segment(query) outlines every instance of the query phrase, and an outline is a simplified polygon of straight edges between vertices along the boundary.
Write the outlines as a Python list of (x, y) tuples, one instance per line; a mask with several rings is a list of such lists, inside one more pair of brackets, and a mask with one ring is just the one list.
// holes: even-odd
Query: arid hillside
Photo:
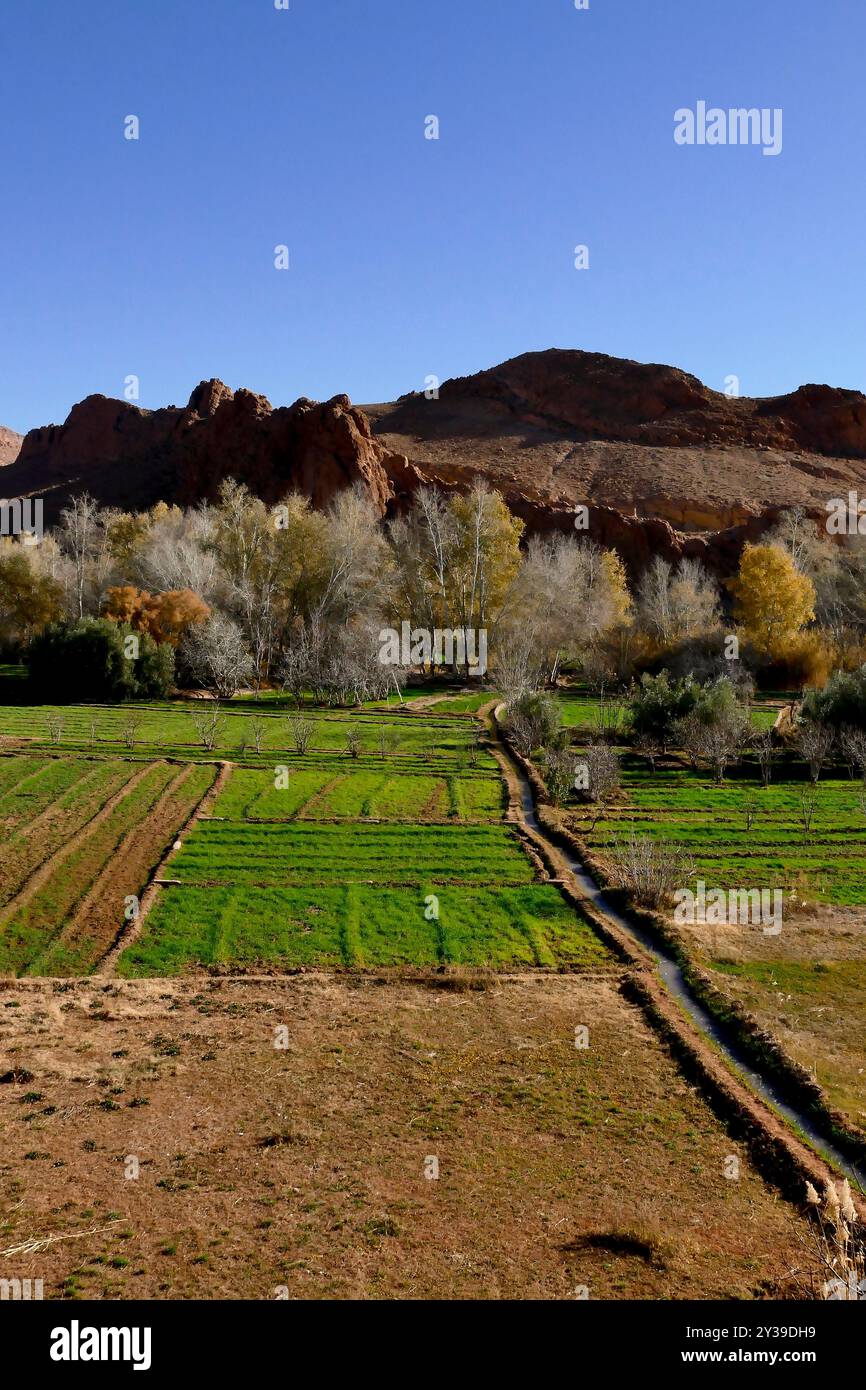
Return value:
[(304, 398), (276, 410), (264, 396), (214, 380), (199, 384), (186, 406), (150, 411), (97, 394), (74, 406), (65, 423), (32, 430), (3, 477), (8, 495), (42, 495), (49, 522), (73, 492), (88, 490), (105, 504), (138, 509), (162, 500), (187, 504), (214, 495), (222, 478), (237, 476), (269, 502), (296, 488), (322, 506), (340, 489), (357, 481), (367, 488), (382, 515), (403, 509), (421, 482), (460, 488), (480, 474), (502, 491), (512, 509), (533, 529), (570, 529), (577, 504), (589, 506), (592, 535), (617, 547), (634, 568), (652, 553), (699, 553), (718, 569), (728, 569), (744, 540), (761, 533), (781, 509), (798, 504), (822, 516), (827, 501), (866, 484), (866, 396), (856, 391), (811, 384), (774, 399), (734, 397), (712, 390), (682, 370), (577, 351), (557, 349), (526, 354), (469, 377), (446, 381), (432, 399), (418, 392), (389, 403), (356, 407), (343, 395), (321, 404)]

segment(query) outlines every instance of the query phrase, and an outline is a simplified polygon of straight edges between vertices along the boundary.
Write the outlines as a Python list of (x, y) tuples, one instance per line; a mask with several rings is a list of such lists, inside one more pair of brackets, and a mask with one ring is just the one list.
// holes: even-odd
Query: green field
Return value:
[[(563, 724), (568, 728), (597, 730), (600, 721), (601, 699), (584, 689), (573, 687), (560, 690), (558, 696)], [(773, 694), (757, 698), (752, 704), (749, 711), (751, 721), (756, 729), (772, 728), (783, 704), (789, 703), (793, 696), (781, 694)], [(614, 694), (606, 698), (606, 703), (613, 707), (621, 706), (621, 710), (616, 727), (624, 732), (628, 726), (626, 697)]]
[(506, 888), (448, 886), (431, 879), (416, 887), (375, 887), (359, 883), (288, 887), (169, 887), (164, 890), (142, 936), (122, 955), (118, 972), (123, 975), (169, 975), (200, 966), (353, 967), (464, 965), (493, 967), (601, 965), (609, 957), (595, 936), (581, 924), (555, 888), (539, 883)]
[(455, 965), (569, 968), (604, 962), (607, 953), (554, 887), (542, 881), (505, 817), (504, 787), (496, 761), (479, 744), (475, 710), (490, 694), (460, 693), (445, 701), (436, 687), (414, 694), (421, 708), (303, 709), (315, 726), (308, 751), (297, 753), (290, 732), (296, 710), (282, 698), (235, 700), (220, 710), (215, 747), (205, 748), (194, 722), (212, 711), (206, 702), (165, 702), (140, 706), (0, 706), (0, 823), (6, 852), (0, 865), (0, 972), (19, 974), (86, 974), (96, 966), (125, 924), (124, 902), (139, 895), (223, 765), (221, 787), (162, 871), (153, 907), (118, 962), (121, 974), (175, 973), (209, 966), (278, 969), (313, 965), (367, 968)]
[(683, 879), (682, 888), (702, 879), (707, 889), (780, 889), (784, 904), (780, 934), (766, 934), (758, 923), (688, 923), (678, 926), (685, 950), (780, 1043), (784, 1051), (819, 1081), (830, 1101), (855, 1126), (865, 1131), (863, 1019), (866, 1003), (866, 789), (862, 783), (825, 772), (812, 788), (802, 763), (790, 753), (780, 758), (765, 789), (749, 756), (718, 786), (706, 770), (694, 770), (675, 754), (658, 762), (655, 771), (624, 747), (620, 750), (622, 786), (604, 808), (572, 805), (564, 812), (568, 824), (603, 862), (632, 834), (681, 848), (692, 859), (694, 880)]
[(577, 808), (572, 812), (576, 829), (595, 850), (603, 852), (631, 832), (683, 846), (693, 857), (698, 875), (710, 888), (755, 887), (789, 888), (798, 883), (826, 901), (841, 904), (866, 904), (866, 815), (861, 805), (862, 784), (836, 778), (822, 779), (814, 789), (815, 806), (811, 829), (804, 828), (802, 797), (811, 792), (799, 769), (780, 768), (767, 789), (753, 775), (735, 776), (719, 787), (705, 773), (684, 767), (661, 766), (653, 774), (641, 761), (626, 753), (622, 758), (623, 784), (620, 798), (605, 810), (592, 829), (596, 814), (591, 808)]
[[(37, 747), (79, 752), (131, 752), (143, 756), (175, 756), (187, 759), (211, 759), (216, 756), (273, 766), (277, 753), (282, 761), (298, 757), (324, 756), (348, 758), (347, 741), (350, 734), (358, 737), (358, 761), (370, 767), (386, 757), (399, 759), (401, 766), (415, 761), (417, 771), (423, 771), (432, 757), (443, 770), (459, 771), (466, 766), (474, 721), (471, 714), (442, 714), (435, 706), (428, 715), (404, 709), (387, 714), (373, 710), (304, 710), (303, 716), (315, 725), (307, 755), (295, 754), (290, 727), (297, 710), (275, 711), (267, 701), (255, 706), (249, 701), (230, 703), (219, 708), (217, 734), (213, 749), (207, 747), (196, 726), (196, 718), (205, 718), (215, 709), (212, 701), (177, 701), (137, 705), (0, 706), (0, 747), (8, 740)], [(384, 750), (379, 739), (387, 738)]]

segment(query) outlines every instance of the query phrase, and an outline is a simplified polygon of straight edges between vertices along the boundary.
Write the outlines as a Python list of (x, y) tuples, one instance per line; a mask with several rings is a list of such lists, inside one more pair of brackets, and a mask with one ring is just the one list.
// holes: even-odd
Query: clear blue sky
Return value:
[[(4, 0), (0, 9), (0, 422), (20, 430), (64, 418), (73, 402), (92, 391), (121, 396), (126, 375), (139, 375), (144, 407), (184, 402), (199, 379), (214, 376), (264, 392), (276, 404), (347, 391), (358, 402), (390, 399), (437, 376), (467, 374), (532, 348), (577, 347), (686, 367), (720, 390), (728, 373), (739, 375), (743, 394), (773, 394), (814, 379), (866, 390), (864, 232), (866, 225), (865, 0), (592, 0), (584, 13), (570, 0), (292, 0), (288, 13), (260, 0)], [(776, 159), (752, 147), (677, 147), (673, 111), (703, 99), (711, 105), (783, 108), (784, 148)], [(439, 142), (424, 140), (424, 117), (434, 113), (442, 122)], [(290, 271), (272, 268), (277, 243), (290, 246)], [(575, 244), (590, 247), (590, 271), (573, 269)], [(124, 116), (140, 117), (140, 141), (123, 139)]]

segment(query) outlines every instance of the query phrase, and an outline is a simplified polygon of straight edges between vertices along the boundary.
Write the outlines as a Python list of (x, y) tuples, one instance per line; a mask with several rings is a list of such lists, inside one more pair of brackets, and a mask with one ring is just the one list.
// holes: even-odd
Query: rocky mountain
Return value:
[(6, 495), (42, 494), (49, 522), (73, 493), (87, 490), (108, 505), (139, 509), (161, 499), (185, 504), (214, 495), (222, 477), (239, 477), (268, 502), (296, 488), (322, 506), (341, 488), (360, 481), (384, 516), (404, 508), (417, 485), (428, 482), (459, 489), (481, 474), (502, 492), (512, 509), (534, 529), (572, 529), (577, 505), (589, 506), (590, 534), (618, 548), (633, 569), (654, 552), (699, 554), (717, 569), (730, 569), (745, 538), (758, 536), (783, 508), (796, 504), (823, 516), (828, 499), (866, 488), (866, 397), (855, 391), (810, 384), (782, 397), (754, 399), (717, 393), (684, 371), (578, 351), (552, 350), (521, 355), (487, 371), (445, 382), (431, 400), (419, 392), (386, 404), (355, 407), (345, 395), (320, 404), (304, 399), (275, 410), (262, 395), (211, 380), (197, 386), (187, 405), (150, 411), (102, 396), (90, 396), (74, 407), (65, 423), (30, 431), (2, 478)]
[(4, 426), (0, 426), (0, 466), (4, 466), (14, 461), (18, 454), (23, 436)]
[(138, 510), (161, 500), (183, 504), (214, 497), (223, 477), (239, 478), (270, 503), (293, 489), (308, 495), (316, 506), (325, 505), (337, 491), (360, 481), (367, 488), (383, 514), (392, 493), (383, 465), (389, 450), (373, 438), (367, 418), (344, 395), (322, 404), (302, 398), (290, 407), (274, 409), (265, 397), (243, 389), (235, 392), (218, 380), (199, 383), (185, 407), (171, 406), (152, 411), (96, 394), (75, 405), (64, 424), (33, 429), (25, 437), (18, 457), (3, 476), (9, 495), (32, 493), (44, 496), (46, 521), (54, 520), (70, 496), (86, 490), (106, 505)]

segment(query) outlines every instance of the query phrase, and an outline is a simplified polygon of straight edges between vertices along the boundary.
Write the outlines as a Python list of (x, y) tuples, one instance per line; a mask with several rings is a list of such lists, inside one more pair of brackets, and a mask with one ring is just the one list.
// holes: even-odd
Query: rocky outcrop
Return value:
[(6, 427), (0, 426), (0, 466), (4, 466), (14, 461), (18, 454), (22, 442), (23, 436)]
[[(866, 460), (866, 395), (825, 386), (804, 386), (787, 396), (763, 399), (732, 396), (711, 389), (690, 374), (669, 366), (641, 363), (593, 353), (556, 349), (521, 355), (487, 371), (449, 381), (441, 387), (438, 403), (468, 419), (489, 412), (532, 426), (573, 432), (574, 441), (619, 440), (651, 446), (706, 447), (717, 445), (785, 450), (800, 450)], [(422, 394), (403, 397), (391, 410), (389, 424), (396, 433), (419, 421), (429, 425), (429, 403)]]
[(105, 504), (133, 509), (147, 507), (160, 500), (185, 504), (215, 497), (220, 482), (229, 476), (242, 481), (269, 503), (294, 490), (301, 491), (317, 506), (325, 506), (338, 492), (357, 483), (365, 487), (382, 515), (393, 495), (384, 463), (400, 468), (392, 450), (373, 437), (368, 418), (343, 395), (322, 404), (302, 399), (290, 407), (274, 409), (264, 396), (242, 389), (235, 392), (216, 379), (197, 385), (187, 405), (150, 411), (96, 394), (75, 405), (65, 423), (33, 430), (25, 437), (18, 458), (3, 478), (10, 496), (34, 493), (44, 495), (47, 521), (53, 520), (71, 495), (86, 490)]
[(64, 425), (30, 431), (3, 477), (6, 495), (42, 495), (49, 524), (72, 494), (87, 490), (105, 504), (136, 510), (162, 500), (186, 504), (214, 497), (222, 478), (237, 477), (269, 503), (296, 489), (323, 507), (346, 486), (362, 485), (383, 517), (406, 509), (419, 485), (434, 483), (446, 489), (464, 489), (479, 475), (499, 491), (530, 530), (573, 529), (576, 507), (589, 507), (589, 535), (618, 549), (635, 573), (654, 555), (698, 555), (723, 574), (735, 566), (743, 541), (760, 536), (784, 508), (796, 505), (821, 518), (831, 498), (866, 492), (866, 397), (855, 391), (809, 385), (783, 396), (760, 400), (725, 395), (680, 369), (567, 350), (524, 354), (487, 371), (445, 382), (434, 399), (418, 392), (384, 405), (354, 406), (344, 394), (320, 403), (305, 398), (275, 409), (264, 396), (211, 379), (196, 386), (186, 406), (147, 411), (128, 403), (93, 395), (74, 407)]

